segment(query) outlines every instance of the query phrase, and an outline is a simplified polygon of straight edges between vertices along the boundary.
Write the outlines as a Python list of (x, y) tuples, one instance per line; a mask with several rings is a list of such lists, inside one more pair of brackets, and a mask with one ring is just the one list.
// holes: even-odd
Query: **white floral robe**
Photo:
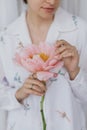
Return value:
[[(79, 18), (68, 13), (61, 8), (60, 7), (57, 11), (53, 22), (49, 29), (47, 36), (46, 41), (48, 44), (52, 44), (56, 42), (56, 40), (64, 39), (73, 45), (76, 46), (79, 52), (80, 56), (80, 64), (81, 69), (79, 73), (76, 78), (72, 81), (69, 78), (67, 71), (63, 68), (61, 70), (58, 76), (55, 80), (50, 80), (47, 84), (47, 88), (48, 88), (45, 96), (44, 107), (44, 112), (47, 126), (47, 130), (86, 130), (85, 122), (85, 118), (83, 110), (83, 104), (87, 104), (87, 75), (86, 70), (87, 70), (86, 66), (87, 60), (87, 26), (85, 22)], [(23, 13), (18, 19), (3, 31), (0, 35), (0, 63), (1, 69), (3, 72), (3, 76), (1, 72), (0, 85), (0, 109), (5, 110), (8, 112), (7, 123), (7, 129), (5, 130), (42, 130), (42, 122), (40, 110), (40, 103), (41, 97), (39, 96), (31, 95), (21, 103), (19, 103), (15, 97), (15, 94), (17, 90), (21, 87), (26, 79), (29, 75), (29, 72), (28, 72), (23, 68), (14, 63), (14, 56), (17, 48), (20, 44), (21, 43), (25, 46), (31, 44), (32, 44), (30, 36), (27, 28), (25, 16), (26, 13)]]

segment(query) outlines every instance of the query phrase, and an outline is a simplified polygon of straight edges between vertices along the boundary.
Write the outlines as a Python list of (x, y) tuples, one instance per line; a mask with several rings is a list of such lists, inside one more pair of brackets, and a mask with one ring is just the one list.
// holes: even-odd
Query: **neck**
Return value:
[(36, 15), (36, 14), (29, 10), (27, 13), (27, 22), (28, 24), (32, 24), (33, 27), (34, 25), (34, 27), (39, 29), (43, 27), (44, 29), (45, 26), (49, 26), (52, 22), (53, 20), (53, 16), (48, 19), (46, 19)]
[(45, 41), (46, 39), (49, 28), (53, 20), (53, 17), (49, 19), (45, 19), (38, 16), (31, 12), (30, 13), (30, 9), (27, 14), (27, 18), (26, 16), (27, 20), (27, 24), (29, 31), (29, 33), (31, 37), (32, 43), (37, 44), (41, 42), (41, 41)]

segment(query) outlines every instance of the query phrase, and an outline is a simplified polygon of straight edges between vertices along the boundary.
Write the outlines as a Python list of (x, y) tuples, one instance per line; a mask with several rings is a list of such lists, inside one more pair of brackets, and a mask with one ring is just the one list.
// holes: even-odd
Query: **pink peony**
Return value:
[[(28, 46), (19, 48), (18, 50), (17, 48), (17, 51), (15, 55), (15, 59), (18, 64), (22, 66), (27, 70), (32, 73), (36, 73), (37, 74), (37, 78), (40, 80), (42, 80), (46, 81), (50, 78), (57, 76), (57, 74), (56, 73), (58, 73), (58, 72), (63, 65), (63, 62), (59, 60), (59, 57), (55, 55), (55, 47), (54, 45), (50, 45), (45, 43), (39, 43), (41, 44), (37, 45), (32, 44)], [(56, 68), (57, 72), (55, 73), (55, 72), (52, 71)]]

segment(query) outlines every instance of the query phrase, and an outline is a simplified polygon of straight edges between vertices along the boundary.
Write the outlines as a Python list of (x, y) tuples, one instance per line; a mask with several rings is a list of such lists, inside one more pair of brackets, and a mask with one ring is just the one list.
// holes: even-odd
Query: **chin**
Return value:
[(55, 13), (50, 13), (52, 14), (48, 13), (50, 14), (47, 13), (43, 13), (45, 14), (40, 15), (41, 18), (49, 20), (50, 19), (52, 19)]

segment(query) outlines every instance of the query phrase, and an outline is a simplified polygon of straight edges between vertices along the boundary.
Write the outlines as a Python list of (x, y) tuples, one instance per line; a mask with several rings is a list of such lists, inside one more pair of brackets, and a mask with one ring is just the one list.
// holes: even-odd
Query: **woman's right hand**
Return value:
[(43, 96), (44, 95), (46, 91), (46, 87), (44, 83), (36, 78), (35, 78), (32, 76), (31, 76), (27, 79), (26, 80), (21, 88), (20, 88), (16, 91), (16, 95), (15, 95), (17, 100), (20, 102), (21, 102), (31, 94), (38, 95), (39, 96)]

